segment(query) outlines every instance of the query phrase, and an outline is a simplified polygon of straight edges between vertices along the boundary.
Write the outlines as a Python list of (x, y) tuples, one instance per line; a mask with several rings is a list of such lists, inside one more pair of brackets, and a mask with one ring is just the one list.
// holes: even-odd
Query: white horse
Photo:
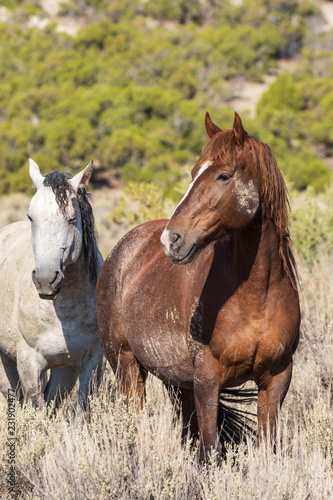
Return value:
[[(67, 174), (57, 171), (51, 172), (44, 177), (40, 172), (38, 165), (30, 159), (30, 176), (36, 189), (28, 210), (29, 221), (16, 222), (0, 229), (0, 390), (6, 398), (9, 389), (16, 390), (20, 387), (25, 400), (31, 399), (34, 405), (41, 406), (45, 401), (56, 400), (56, 404), (71, 390), (79, 378), (77, 410), (81, 410), (91, 389), (92, 376), (100, 377), (104, 366), (97, 325), (95, 299), (95, 288), (97, 277), (103, 261), (95, 240), (94, 218), (85, 187), (88, 183), (93, 169), (92, 162), (83, 170), (72, 178)], [(46, 373), (50, 368), (51, 374), (48, 381)]]

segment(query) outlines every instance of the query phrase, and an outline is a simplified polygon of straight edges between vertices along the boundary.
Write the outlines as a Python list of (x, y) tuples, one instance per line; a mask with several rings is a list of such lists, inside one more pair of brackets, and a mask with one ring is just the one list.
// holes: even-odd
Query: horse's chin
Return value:
[(179, 265), (184, 265), (189, 263), (192, 261), (198, 250), (198, 246), (195, 242), (191, 248), (189, 252), (183, 257), (179, 258), (172, 258), (173, 263)]
[(39, 293), (39, 297), (44, 300), (56, 300), (59, 294), (59, 291), (53, 294), (45, 294)]

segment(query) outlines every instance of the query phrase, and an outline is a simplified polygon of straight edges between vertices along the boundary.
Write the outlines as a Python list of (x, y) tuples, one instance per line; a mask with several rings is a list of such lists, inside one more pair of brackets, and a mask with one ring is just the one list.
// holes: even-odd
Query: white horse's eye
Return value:
[(28, 215), (30, 214), (27, 214), (27, 218), (32, 222), (32, 218)]
[(71, 223), (75, 223), (77, 219), (77, 210), (75, 207), (74, 214), (70, 217), (68, 218), (68, 222)]

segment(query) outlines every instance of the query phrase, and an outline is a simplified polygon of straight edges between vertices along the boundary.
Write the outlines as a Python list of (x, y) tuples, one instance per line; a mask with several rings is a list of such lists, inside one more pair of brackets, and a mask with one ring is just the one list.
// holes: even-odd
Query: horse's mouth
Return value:
[(56, 300), (61, 290), (62, 286), (63, 279), (62, 279), (57, 282), (54, 287), (52, 283), (48, 285), (42, 285), (42, 286), (37, 283), (36, 289), (41, 300)]
[(179, 259), (173, 258), (172, 260), (174, 264), (178, 264), (181, 265), (186, 264), (192, 261), (198, 249), (198, 247), (196, 243), (194, 243), (190, 250), (184, 257)]
[(56, 300), (57, 296), (58, 298), (59, 291), (55, 292), (57, 293), (51, 294), (41, 294), (40, 292), (39, 296), (41, 299), (46, 300)]

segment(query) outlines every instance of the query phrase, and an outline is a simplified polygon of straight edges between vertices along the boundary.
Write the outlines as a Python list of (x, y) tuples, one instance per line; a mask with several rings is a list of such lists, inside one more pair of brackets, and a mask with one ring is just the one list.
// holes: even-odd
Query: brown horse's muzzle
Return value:
[(190, 242), (186, 241), (184, 237), (179, 230), (178, 232), (169, 230), (166, 228), (163, 232), (160, 239), (162, 245), (167, 256), (170, 257), (175, 264), (186, 264), (191, 262), (198, 249), (197, 241)]

